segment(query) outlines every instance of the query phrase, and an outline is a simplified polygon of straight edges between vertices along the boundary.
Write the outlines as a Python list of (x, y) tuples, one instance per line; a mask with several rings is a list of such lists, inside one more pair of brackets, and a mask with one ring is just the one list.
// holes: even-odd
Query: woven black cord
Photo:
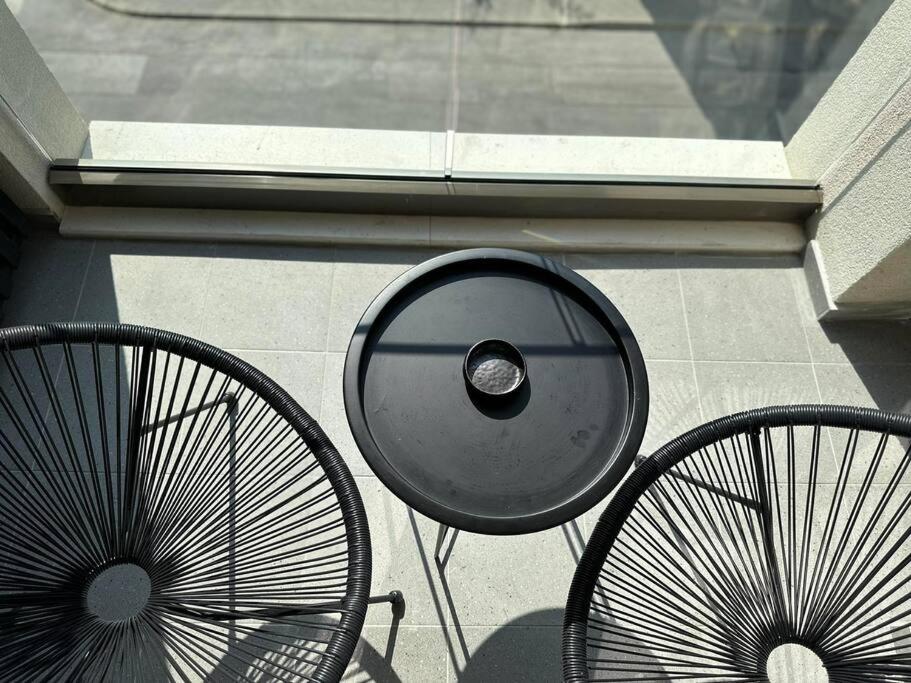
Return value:
[[(365, 617), (370, 586), (371, 550), (366, 514), (352, 475), (327, 436), (299, 404), (266, 375), (229, 353), (185, 336), (148, 327), (103, 323), (61, 323), (0, 329), (0, 670), (3, 681), (60, 680), (340, 680), (354, 651)], [(117, 620), (100, 616), (89, 603), (88, 591), (98, 577), (115, 565), (134, 565), (146, 571), (151, 588), (147, 603), (136, 616)]]
[(783, 643), (798, 643), (816, 652), (833, 681), (874, 680), (911, 680), (911, 636), (905, 623), (911, 614), (911, 550), (909, 477), (911, 416), (843, 406), (804, 405), (757, 409), (718, 419), (678, 437), (644, 460), (617, 491), (593, 531), (575, 573), (568, 596), (563, 625), (563, 673), (565, 681), (614, 680), (765, 680), (765, 661), (772, 649)]

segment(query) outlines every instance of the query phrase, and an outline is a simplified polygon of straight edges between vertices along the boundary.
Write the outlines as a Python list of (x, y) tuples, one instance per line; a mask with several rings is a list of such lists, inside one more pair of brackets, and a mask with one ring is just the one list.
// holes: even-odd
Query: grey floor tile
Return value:
[(684, 361), (647, 361), (647, 369), (649, 380), (649, 414), (645, 437), (639, 453), (648, 455), (672, 439), (697, 426), (702, 423), (696, 380), (692, 363)]
[(320, 424), (343, 458), (353, 474), (371, 476), (372, 472), (356, 444), (347, 421), (342, 387), (345, 353), (328, 353), (326, 358), (322, 402), (320, 413)]
[(286, 391), (316, 420), (321, 423), (321, 405), (323, 390), (325, 354), (317, 352), (278, 352), (224, 349), (244, 360), (267, 375)]
[(330, 351), (345, 351), (358, 321), (372, 300), (390, 283), (410, 267), (430, 258), (439, 252), (386, 250), (338, 249), (336, 253), (336, 261), (332, 285), (332, 302), (329, 317), (329, 342), (328, 347)]
[(565, 263), (598, 287), (618, 308), (632, 328), (645, 359), (690, 359), (690, 352), (675, 260), (671, 255), (579, 254), (568, 254)]
[[(702, 420), (693, 363), (686, 361), (652, 361), (647, 362), (649, 381), (649, 414), (645, 436), (638, 453), (646, 457), (652, 454), (659, 448), (678, 436), (702, 424)], [(579, 518), (580, 527), (586, 541), (599, 518), (622, 482), (608, 496)], [(635, 470), (635, 465), (631, 465), (623, 481)]]
[[(583, 542), (587, 543), (598, 522), (618, 489), (614, 489), (614, 491), (610, 492), (605, 498), (581, 516), (578, 521), (579, 526), (582, 533)], [(631, 474), (634, 468), (631, 466), (626, 478)]]
[(31, 323), (70, 321), (74, 317), (93, 246), (92, 241), (63, 239), (53, 234), (37, 231), (23, 241), (20, 263), (12, 277), (12, 295), (3, 305), (3, 324), (8, 326)]
[(447, 588), (452, 600), (449, 623), (462, 628), (469, 626), (497, 626), (525, 616), (525, 624), (530, 626), (560, 625), (566, 596), (576, 566), (575, 553), (561, 527), (529, 535), (496, 537), (463, 533), (459, 535), (446, 567)]
[(663, 108), (649, 106), (541, 104), (532, 98), (522, 99), (499, 96), (484, 102), (460, 102), (458, 110), (458, 129), (465, 132), (511, 134), (554, 134), (704, 138), (716, 138), (714, 126), (702, 110), (695, 106)]
[(816, 403), (820, 400), (811, 364), (783, 363), (766, 363), (696, 362), (696, 373), (703, 413), (706, 421), (745, 410), (775, 405)]
[(42, 350), (40, 362), (28, 349), (11, 353), (0, 366), (0, 385), (5, 400), (0, 408), (0, 431), (7, 443), (0, 451), (0, 467), (14, 470), (31, 468), (38, 462), (54, 462), (52, 469), (58, 467), (60, 462), (66, 459), (64, 442), (58, 430), (53, 430), (52, 448), (35, 444), (35, 435), (50, 424), (52, 428), (58, 426), (51, 416), (51, 397), (42, 378), (42, 364), (53, 377), (58, 377), (64, 364), (61, 346), (53, 346)]
[(123, 54), (112, 52), (45, 51), (42, 56), (55, 77), (66, 92), (100, 93), (130, 95), (137, 93), (147, 60), (147, 55)]
[(207, 283), (209, 289), (204, 313), (203, 334), (206, 340), (218, 346), (241, 349), (298, 350), (325, 351), (332, 269), (332, 250), (230, 245), (218, 247), (216, 258), (211, 259)]
[[(742, 411), (776, 405), (813, 404), (820, 402), (814, 368), (809, 364), (783, 363), (730, 363), (696, 362), (696, 371), (703, 413), (707, 421)], [(822, 440), (819, 481), (837, 481), (837, 457), (831, 440)], [(795, 449), (802, 459), (812, 446), (812, 433), (808, 430), (801, 430), (795, 438)], [(783, 430), (774, 430), (772, 437), (773, 450), (777, 453), (782, 453), (786, 447), (787, 437)], [(802, 482), (809, 476), (808, 470), (806, 475), (798, 475)]]
[[(575, 521), (578, 529), (577, 538), (581, 538), (582, 548), (583, 550), (595, 527), (614, 497), (620, 489), (632, 475), (637, 466), (634, 462), (629, 468), (625, 474), (622, 481), (600, 501), (591, 508), (578, 517)], [(567, 533), (576, 531), (571, 527), (567, 527)]]
[(450, 680), (466, 683), (486, 683), (492, 681), (548, 682), (561, 680), (561, 643), (562, 629), (556, 626), (521, 626), (522, 618), (498, 627), (464, 627), (463, 632), (468, 651), (468, 660), (463, 662), (464, 657), (459, 650), (458, 669), (450, 661)]
[[(231, 105), (226, 107), (226, 98), (223, 92), (205, 89), (195, 93), (191, 99), (176, 94), (159, 103), (160, 98), (149, 98), (150, 112), (176, 113), (172, 119), (155, 118), (162, 121), (178, 120), (183, 122), (341, 128), (366, 128), (376, 130), (417, 130), (442, 131), (445, 127), (446, 102), (442, 100), (421, 100), (399, 99), (386, 95), (374, 95), (360, 99), (351, 92), (326, 91), (313, 98), (270, 98), (264, 93), (261, 99), (251, 99), (241, 92), (227, 100)], [(131, 116), (129, 120), (149, 120), (140, 112)], [(369, 118), (365, 119), (364, 111), (370, 111)], [(288, 102), (294, 102), (293, 108), (289, 109)]]
[(812, 306), (804, 271), (800, 269), (792, 271), (792, 278), (812, 359), (816, 363), (886, 363), (911, 364), (911, 321), (850, 320), (821, 322), (817, 320)]
[(525, 22), (538, 22), (550, 24), (560, 24), (564, 17), (564, 3), (556, 2), (549, 0), (509, 0), (497, 2), (479, 2), (475, 0), (457, 0), (461, 5), (461, 15), (464, 20), (472, 22), (499, 22), (508, 23), (520, 21)]
[(76, 318), (82, 321), (107, 321), (148, 325), (198, 337), (202, 331), (200, 322), (204, 309), (208, 274), (213, 262), (214, 247), (207, 245), (175, 243), (97, 241)]
[(404, 626), (440, 626), (446, 623), (446, 598), (439, 572), (433, 556), (438, 524), (411, 510), (374, 477), (357, 477), (356, 482), (367, 512), (373, 550), (372, 595), (385, 594), (392, 590), (401, 590), (405, 599), (404, 611), (398, 612), (386, 603), (369, 607), (366, 623), (385, 625), (397, 622)]
[(911, 366), (860, 364), (855, 365), (843, 364), (819, 364), (815, 366), (823, 402), (865, 407), (871, 407), (883, 410), (911, 413)]
[(446, 680), (447, 654), (445, 630), (438, 627), (388, 627), (366, 626), (363, 630), (350, 664), (342, 680), (348, 683), (421, 683)]
[(897, 363), (911, 365), (911, 321), (859, 321), (838, 321), (826, 322), (808, 321), (805, 326), (814, 363)]
[(147, 121), (164, 122), (180, 120), (184, 115), (187, 105), (171, 95), (128, 95), (85, 93), (73, 93), (68, 96), (85, 120), (126, 121)]
[[(871, 595), (882, 601), (879, 606), (884, 606), (902, 594), (907, 601), (911, 566), (905, 563), (906, 553), (900, 549), (905, 544), (901, 536), (909, 531), (908, 516), (903, 510), (911, 489), (906, 483), (892, 489), (883, 481), (867, 487), (860, 487), (861, 476), (854, 474), (842, 491), (835, 483), (823, 483), (816, 486), (811, 528), (810, 549), (814, 558), (820, 556), (827, 558), (822, 567), (829, 570), (839, 547), (849, 548), (858, 555), (843, 554), (836, 568), (843, 569), (850, 565), (848, 576), (854, 575), (853, 585), (863, 585), (870, 589), (867, 601)], [(798, 524), (803, 523), (807, 507), (805, 496), (799, 496), (794, 508)], [(833, 572), (822, 584), (826, 586), (846, 585), (845, 577)], [(868, 608), (861, 600), (855, 609), (861, 614), (868, 614)], [(901, 602), (891, 602), (885, 613), (892, 611)], [(796, 544), (798, 554), (806, 545), (798, 539)], [(821, 540), (827, 536), (832, 538), (827, 548)], [(884, 593), (892, 593), (889, 599), (884, 599)], [(900, 630), (892, 636), (899, 639)]]
[(795, 258), (700, 257), (680, 256), (679, 261), (688, 324), (695, 358), (701, 360), (810, 361), (791, 278), (791, 271), (799, 266)]
[[(623, 91), (623, 105), (640, 107), (681, 108), (689, 103), (695, 110), (698, 106), (691, 89), (692, 84), (677, 70), (664, 66), (655, 68), (635, 68), (636, 78), (634, 85), (630, 79), (630, 68), (621, 66), (602, 68), (594, 72), (583, 70), (555, 70), (552, 75), (553, 91), (552, 98), (559, 102), (586, 105), (608, 105), (617, 103), (616, 92)], [(733, 72), (742, 78), (746, 74)]]
[(491, 70), (523, 64), (541, 69), (556, 68), (569, 68), (575, 70), (616, 66), (634, 66), (650, 68), (669, 65), (669, 55), (661, 32), (652, 30), (624, 31), (547, 31), (532, 27), (502, 27), (497, 30), (462, 31), (460, 60), (462, 64), (475, 65), (487, 63), (491, 65)]
[(360, 104), (371, 101), (437, 102), (445, 105), (449, 78), (448, 55), (441, 54), (438, 60), (428, 61), (420, 71), (413, 68), (413, 62), (404, 61), (394, 55), (374, 55), (363, 58), (343, 58), (337, 55), (262, 56), (237, 57), (227, 60), (221, 55), (199, 55), (186, 71), (180, 87), (184, 97), (195, 97), (206, 91), (217, 94), (230, 101), (230, 94), (241, 96), (244, 91), (278, 96), (286, 117), (289, 113), (288, 98), (299, 101), (303, 96), (324, 100), (328, 97), (340, 105), (345, 103), (356, 108), (356, 98), (363, 98)]
[[(890, 436), (884, 439), (879, 432), (861, 432), (857, 433), (844, 429), (826, 429), (827, 436), (831, 443), (837, 467), (849, 477), (848, 482), (857, 485), (869, 474), (874, 482), (881, 485), (888, 484), (905, 459), (910, 444), (909, 439)], [(829, 481), (833, 482), (838, 480), (830, 476)], [(910, 481), (905, 474), (903, 481)]]
[(446, 105), (450, 78), (449, 55), (449, 44), (440, 45), (437, 54), (423, 56), (422, 68), (415, 69), (412, 54), (375, 54), (353, 59), (335, 54), (324, 57), (313, 55), (307, 61), (306, 81), (297, 86), (301, 92), (317, 96), (322, 92), (360, 94), (370, 99), (415, 102), (434, 102)]

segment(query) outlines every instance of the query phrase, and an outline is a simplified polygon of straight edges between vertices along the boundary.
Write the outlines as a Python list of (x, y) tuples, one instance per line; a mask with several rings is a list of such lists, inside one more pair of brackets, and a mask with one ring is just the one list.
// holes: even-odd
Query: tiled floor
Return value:
[[(322, 424), (351, 466), (368, 512), (374, 546), (374, 593), (400, 588), (408, 600), (404, 616), (394, 620), (388, 606), (371, 606), (362, 639), (348, 674), (351, 681), (550, 681), (559, 679), (561, 613), (579, 549), (577, 535), (586, 538), (602, 505), (578, 519), (576, 525), (511, 539), (461, 534), (444, 572), (433, 559), (436, 524), (409, 509), (383, 487), (357, 453), (342, 411), (341, 374), (347, 340), (362, 310), (387, 282), (432, 252), (64, 240), (40, 235), (29, 239), (4, 316), (4, 324), (62, 320), (107, 320), (148, 324), (186, 333), (231, 350), (275, 378)], [(800, 402), (842, 402), (911, 412), (911, 324), (875, 322), (819, 326), (810, 314), (808, 297), (796, 257), (744, 258), (679, 255), (558, 255), (609, 295), (631, 323), (646, 357), (651, 386), (651, 413), (643, 451), (648, 452), (689, 427), (726, 413), (765, 404)]]

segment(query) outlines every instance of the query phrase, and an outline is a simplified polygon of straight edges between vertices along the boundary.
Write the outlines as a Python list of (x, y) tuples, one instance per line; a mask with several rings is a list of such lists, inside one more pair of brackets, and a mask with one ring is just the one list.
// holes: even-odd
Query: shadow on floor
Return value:
[(829, 343), (838, 348), (850, 365), (842, 370), (838, 367), (821, 369), (819, 380), (824, 402), (840, 403), (845, 402), (858, 402), (843, 398), (865, 391), (870, 396), (870, 403), (882, 410), (910, 414), (911, 409), (911, 321), (839, 321), (819, 324)]
[(475, 647), (463, 669), (456, 674), (456, 680), (460, 683), (486, 683), (490, 681), (559, 681), (561, 674), (561, 628), (557, 626), (539, 626), (543, 623), (555, 623), (562, 619), (562, 610), (543, 610), (524, 615), (500, 627)]
[[(239, 680), (283, 680), (289, 676), (294, 680), (299, 676), (307, 674), (307, 670), (302, 668), (299, 654), (301, 650), (317, 652), (322, 648), (323, 642), (330, 634), (329, 630), (320, 631), (318, 618), (299, 619), (297, 623), (274, 624), (250, 630), (228, 650), (218, 663), (206, 676), (206, 681)], [(360, 639), (352, 659), (356, 664), (348, 669), (345, 677), (388, 683), (400, 683), (401, 679), (393, 668), (397, 619), (390, 630), (385, 652), (381, 653), (364, 639)], [(330, 620), (324, 620), (323, 625), (328, 628), (334, 626)], [(276, 641), (281, 643), (281, 647), (276, 647)]]
[[(525, 681), (530, 683), (561, 680), (562, 674), (562, 629), (558, 626), (540, 626), (562, 619), (562, 610), (533, 611), (498, 628), (475, 647), (464, 668), (456, 673), (456, 680), (460, 683), (487, 683), (491, 681)], [(637, 655), (629, 657), (628, 666), (640, 666), (649, 661), (654, 675), (660, 675), (661, 667), (655, 662), (650, 660), (650, 650), (642, 643), (630, 637), (623, 642), (623, 646)], [(628, 680), (630, 673), (619, 669), (613, 673), (599, 672), (607, 677), (599, 680)], [(628, 658), (618, 654), (618, 659), (623, 661)]]

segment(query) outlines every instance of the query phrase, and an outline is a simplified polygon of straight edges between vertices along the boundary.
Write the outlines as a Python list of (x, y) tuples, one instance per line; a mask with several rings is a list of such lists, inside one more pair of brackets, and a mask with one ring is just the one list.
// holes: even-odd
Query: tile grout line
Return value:
[(799, 366), (812, 365), (807, 361), (764, 360), (747, 360), (727, 359), (707, 360), (702, 359), (698, 360), (693, 360), (693, 364), (724, 364), (747, 365), (792, 365)]
[(333, 319), (333, 301), (335, 293), (335, 285), (339, 256), (337, 247), (332, 249), (332, 269), (330, 277), (330, 286), (328, 302), (327, 328), (325, 338), (323, 353), (329, 352), (329, 345)]
[(75, 322), (79, 311), (88, 277), (94, 258), (97, 240), (93, 240), (87, 260), (73, 312), (71, 319), (71, 322)]
[[(509, 630), (519, 631), (531, 629), (553, 629), (562, 631), (562, 626), (560, 623), (542, 624), (504, 625), (497, 623), (480, 623), (476, 624), (463, 624), (462, 629)], [(442, 624), (422, 624), (413, 623), (405, 625), (401, 625), (397, 628), (404, 629), (437, 629), (442, 631), (446, 631), (446, 626)], [(389, 631), (389, 626), (382, 624), (364, 624), (363, 630), (369, 629)]]
[(322, 380), (321, 393), (319, 405), (319, 414), (316, 419), (321, 422), (327, 393), (328, 385), (327, 371), (328, 367), (328, 359), (329, 355), (328, 352), (323, 354), (322, 375)]
[(232, 346), (226, 346), (223, 350), (232, 353), (240, 352), (288, 354), (325, 354), (329, 353), (344, 354), (344, 352), (332, 351), (324, 351), (317, 349), (304, 349), (282, 348), (248, 348)]
[[(97, 240), (92, 240), (91, 247), (86, 261), (86, 265), (80, 285), (70, 322), (76, 322), (77, 317), (81, 304), (89, 273), (93, 263)], [(64, 365), (64, 359), (60, 358), (53, 382), (55, 387), (60, 380)], [(45, 420), (51, 415), (52, 406), (48, 405), (45, 411)]]
[[(802, 333), (804, 337), (810, 362), (810, 366), (815, 385), (817, 392), (817, 399), (821, 405), (823, 401), (816, 365), (805, 322), (797, 291), (794, 273), (789, 279), (792, 293), (797, 310)], [(827, 428), (826, 433), (830, 446), (833, 463), (838, 466), (835, 445), (832, 435), (831, 430)]]
[(692, 362), (697, 365), (702, 364), (706, 365), (717, 364), (748, 365), (782, 365), (803, 366), (812, 365), (817, 366), (850, 367), (874, 366), (879, 367), (911, 367), (911, 362), (893, 361), (876, 362), (872, 361), (859, 361), (855, 362), (841, 361), (812, 361), (766, 360), (732, 359), (699, 359), (693, 360), (689, 358), (665, 358), (643, 357), (647, 364), (676, 363), (687, 363)]
[(690, 360), (691, 368), (697, 400), (697, 404), (699, 408), (700, 421), (704, 423), (705, 419), (701, 396), (696, 369), (695, 355), (688, 318), (686, 300), (682, 281), (682, 277), (678, 262), (679, 258), (679, 254), (675, 252), (674, 257), (678, 286), (681, 303), (685, 329), (690, 353)]
[(863, 367), (867, 366), (880, 367), (891, 367), (904, 368), (911, 367), (911, 362), (895, 361), (884, 361), (880, 362), (870, 361), (854, 361), (856, 362), (844, 361), (840, 362), (836, 361), (817, 361), (812, 364), (816, 366), (847, 367)]
[(212, 250), (211, 257), (206, 258), (205, 271), (203, 278), (204, 286), (199, 327), (195, 335), (201, 339), (205, 339), (208, 328), (208, 318), (205, 314), (207, 310), (212, 288), (210, 274), (214, 263), (218, 260), (219, 248), (217, 241), (212, 246)]
[[(450, 669), (455, 667), (451, 656), (445, 652), (446, 647), (444, 649), (443, 658), (444, 656), (446, 674), (445, 675), (446, 683), (450, 683), (451, 678)], [(441, 624), (440, 627), (444, 640), (449, 637), (445, 624)], [(445, 573), (445, 566), (444, 571)]]
[(798, 312), (802, 335), (805, 341), (809, 361), (817, 392), (817, 398), (821, 404), (823, 402), (820, 385), (816, 369), (816, 365), (809, 338), (806, 326), (801, 309), (800, 303), (797, 298), (797, 294), (792, 277), (790, 278), (791, 289)]
[(461, 0), (453, 0), (454, 12), (452, 31), (450, 41), (450, 49), (449, 98), (446, 125), (447, 130), (457, 130), (460, 103), (459, 72), (462, 34), (460, 24), (462, 13), (462, 5)]
[[(804, 366), (812, 365), (817, 366), (852, 367), (874, 366), (879, 367), (911, 367), (911, 362), (883, 362), (861, 361), (856, 362), (820, 361), (811, 362), (807, 361), (726, 359), (698, 359), (691, 361), (695, 364), (724, 364), (747, 365), (781, 365)], [(645, 358), (647, 363), (670, 363), (689, 362), (691, 359), (681, 358)]]

